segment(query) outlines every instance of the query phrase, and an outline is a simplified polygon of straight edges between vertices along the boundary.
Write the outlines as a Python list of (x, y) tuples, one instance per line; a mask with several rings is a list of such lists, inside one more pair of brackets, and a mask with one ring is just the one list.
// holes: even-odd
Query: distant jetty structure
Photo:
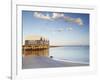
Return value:
[(49, 47), (49, 40), (45, 39), (47, 38), (40, 37), (40, 39), (34, 40), (30, 39), (26, 39), (25, 42), (26, 43), (22, 46), (23, 48), (23, 50), (39, 50), (48, 49)]

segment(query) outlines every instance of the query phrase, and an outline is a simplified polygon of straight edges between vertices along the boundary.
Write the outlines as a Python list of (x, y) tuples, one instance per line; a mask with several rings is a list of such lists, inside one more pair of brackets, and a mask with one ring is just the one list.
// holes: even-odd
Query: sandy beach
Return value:
[(50, 68), (63, 67), (68, 67), (81, 66), (89, 66), (89, 64), (84, 64), (78, 63), (68, 62), (53, 60), (52, 58), (41, 56), (23, 56), (22, 65), (23, 63), (22, 69), (30, 69), (34, 68), (32, 69), (37, 68)]

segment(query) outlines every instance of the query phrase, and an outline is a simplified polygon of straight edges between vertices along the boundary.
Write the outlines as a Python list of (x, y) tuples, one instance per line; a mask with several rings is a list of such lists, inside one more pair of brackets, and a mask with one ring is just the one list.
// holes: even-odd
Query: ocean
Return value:
[(89, 54), (90, 56), (89, 51), (89, 46), (65, 46), (63, 47), (53, 47), (49, 49), (49, 56), (53, 56), (53, 59), (65, 61), (69, 62), (67, 61), (72, 62), (74, 63), (75, 62), (76, 63), (80, 63), (89, 64)]
[(33, 50), (23, 51), (23, 55), (28, 56), (28, 55), (31, 56), (44, 56), (48, 57), (52, 56), (52, 59), (60, 61), (71, 62), (76, 63), (89, 64), (89, 54), (90, 56), (89, 51), (89, 46), (66, 46), (62, 47), (50, 47), (49, 49), (37, 50)]

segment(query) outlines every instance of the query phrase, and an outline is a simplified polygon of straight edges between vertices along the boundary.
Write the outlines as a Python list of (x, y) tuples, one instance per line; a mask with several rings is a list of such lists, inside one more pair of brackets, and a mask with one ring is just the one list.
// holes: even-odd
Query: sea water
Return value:
[(53, 47), (49, 49), (49, 56), (53, 56), (53, 59), (67, 61), (71, 62), (75, 63), (73, 62), (78, 63), (82, 63), (89, 64), (89, 46), (66, 46), (62, 47)]

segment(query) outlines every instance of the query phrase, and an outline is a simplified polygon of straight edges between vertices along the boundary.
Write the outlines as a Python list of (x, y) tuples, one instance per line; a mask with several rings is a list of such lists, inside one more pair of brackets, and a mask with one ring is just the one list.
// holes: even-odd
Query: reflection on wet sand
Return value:
[(23, 55), (26, 56), (30, 55), (35, 56), (49, 56), (49, 49), (44, 49), (40, 50), (23, 50)]

